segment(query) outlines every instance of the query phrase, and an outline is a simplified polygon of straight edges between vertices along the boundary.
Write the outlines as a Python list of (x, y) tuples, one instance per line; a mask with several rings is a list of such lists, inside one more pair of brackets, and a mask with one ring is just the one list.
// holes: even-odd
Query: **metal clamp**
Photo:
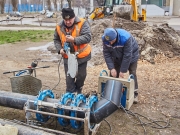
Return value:
[[(67, 103), (71, 102), (74, 98), (74, 94), (71, 93), (67, 93), (63, 95), (60, 102), (58, 103), (61, 105), (67, 105)], [(58, 119), (58, 123), (59, 122), (61, 126), (65, 126), (69, 125), (69, 121), (64, 119), (65, 118), (59, 117)], [(58, 109), (58, 114), (63, 115), (65, 114), (64, 109)]]
[[(82, 94), (78, 94), (74, 100), (73, 101), (71, 105), (71, 106), (76, 107), (77, 107), (82, 103), (86, 103), (86, 97)], [(79, 129), (82, 125), (83, 123), (82, 122), (78, 122), (75, 120), (71, 119), (70, 121), (72, 128), (77, 129)], [(76, 117), (77, 114), (76, 111), (71, 111), (70, 116), (72, 117)]]
[[(37, 110), (41, 110), (39, 107), (38, 102), (39, 100), (42, 101), (46, 98), (49, 97), (50, 98), (54, 98), (54, 95), (52, 91), (50, 90), (43, 90), (45, 91), (40, 91), (36, 101), (34, 103), (35, 107)], [(42, 114), (36, 113), (36, 119), (41, 122), (47, 122), (50, 118), (50, 116), (44, 117)]]

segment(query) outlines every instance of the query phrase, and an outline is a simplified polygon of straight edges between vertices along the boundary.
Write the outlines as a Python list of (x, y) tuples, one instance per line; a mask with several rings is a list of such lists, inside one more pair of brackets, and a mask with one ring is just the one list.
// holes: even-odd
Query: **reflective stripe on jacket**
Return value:
[[(89, 44), (85, 44), (77, 45), (79, 46), (73, 44), (73, 45), (75, 52), (76, 52), (80, 53), (76, 56), (79, 58), (83, 58), (89, 55), (91, 51), (91, 46)], [(71, 32), (71, 36), (75, 38), (76, 37), (78, 37), (81, 29), (85, 21), (84, 19), (80, 18), (80, 22), (77, 23)], [(56, 27), (58, 35), (59, 35), (62, 45), (63, 48), (64, 46), (65, 41), (66, 43), (66, 35), (62, 31), (59, 25), (56, 26)], [(65, 53), (63, 57), (65, 58), (69, 58), (68, 57)]]

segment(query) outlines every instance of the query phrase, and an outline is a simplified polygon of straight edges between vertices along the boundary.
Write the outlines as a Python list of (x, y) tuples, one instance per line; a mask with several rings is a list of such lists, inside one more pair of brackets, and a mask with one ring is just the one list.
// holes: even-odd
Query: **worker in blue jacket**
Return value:
[(134, 99), (134, 103), (137, 103), (138, 101), (138, 85), (136, 73), (138, 60), (139, 56), (139, 48), (137, 43), (135, 39), (130, 33), (123, 29), (106, 28), (102, 37), (103, 45), (103, 53), (107, 66), (110, 71), (110, 76), (113, 77), (120, 78), (124, 78), (124, 72), (125, 74), (128, 70), (129, 72), (129, 74), (133, 74), (134, 76), (135, 86)]

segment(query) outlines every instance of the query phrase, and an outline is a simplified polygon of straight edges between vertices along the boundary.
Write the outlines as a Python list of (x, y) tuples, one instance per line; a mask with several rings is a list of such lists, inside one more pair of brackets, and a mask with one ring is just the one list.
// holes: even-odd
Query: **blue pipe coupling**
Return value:
[[(75, 108), (73, 111), (73, 108), (77, 107), (88, 108), (90, 109), (90, 125), (93, 125), (98, 123), (110, 115), (118, 109), (121, 103), (121, 100), (123, 95), (122, 90), (124, 85), (120, 82), (115, 80), (108, 80), (104, 89), (104, 93), (102, 97), (98, 101), (98, 97), (95, 95), (91, 95), (87, 99), (85, 95), (81, 94), (76, 95), (72, 93), (66, 93), (63, 95), (58, 103), (60, 105), (71, 106), (72, 108), (71, 110), (65, 109), (57, 109), (58, 113), (58, 114), (63, 115), (74, 117), (83, 118), (85, 118), (85, 112), (76, 111)], [(58, 119), (59, 124), (64, 127), (70, 125), (71, 125), (71, 127), (75, 129), (79, 129), (83, 124), (84, 123), (79, 121), (72, 119), (74, 118), (70, 119), (71, 120), (60, 117)], [(46, 97), (50, 98), (54, 98), (54, 95), (51, 90), (46, 90), (40, 92), (38, 97), (34, 104), (37, 109), (41, 110), (41, 108), (37, 108), (37, 101), (40, 100), (44, 101)], [(50, 116), (45, 117), (41, 114), (36, 113), (36, 117), (38, 121), (45, 122), (49, 120)]]
[[(43, 111), (44, 108), (37, 108), (37, 104), (38, 100), (43, 101), (47, 98), (53, 98), (54, 100), (54, 95), (52, 91), (53, 90), (43, 90), (45, 91), (40, 91), (38, 96), (35, 102), (34, 101), (35, 108), (41, 111)], [(50, 116), (45, 116), (41, 114), (37, 113), (36, 114), (36, 119), (41, 122), (47, 122), (50, 118)]]

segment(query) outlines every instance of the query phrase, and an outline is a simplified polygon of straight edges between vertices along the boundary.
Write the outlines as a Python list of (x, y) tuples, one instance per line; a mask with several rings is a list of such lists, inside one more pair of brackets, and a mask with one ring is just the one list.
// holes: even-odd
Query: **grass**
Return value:
[(53, 36), (54, 32), (53, 30), (25, 30), (13, 31), (7, 30), (9, 31), (0, 31), (0, 46), (1, 44), (10, 43), (14, 43), (23, 41), (27, 41), (36, 42), (48, 40), (53, 40)]

